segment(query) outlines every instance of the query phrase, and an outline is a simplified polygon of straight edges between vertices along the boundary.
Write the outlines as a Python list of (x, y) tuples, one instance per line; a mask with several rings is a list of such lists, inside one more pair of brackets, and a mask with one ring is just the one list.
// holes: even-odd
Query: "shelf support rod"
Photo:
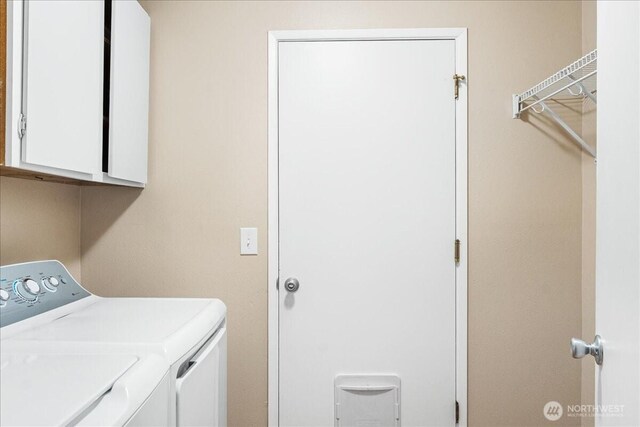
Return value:
[(571, 80), (575, 82), (578, 87), (580, 87), (580, 88), (585, 95), (586, 96), (590, 98), (593, 102), (597, 104), (597, 100), (595, 96), (579, 81), (575, 79), (572, 75), (568, 75), (567, 77)]
[(538, 102), (544, 109), (544, 111), (548, 112), (551, 117), (578, 143), (582, 149), (589, 153), (592, 157), (596, 158), (596, 153), (594, 149), (585, 142), (583, 138), (572, 129), (560, 116), (543, 101)]

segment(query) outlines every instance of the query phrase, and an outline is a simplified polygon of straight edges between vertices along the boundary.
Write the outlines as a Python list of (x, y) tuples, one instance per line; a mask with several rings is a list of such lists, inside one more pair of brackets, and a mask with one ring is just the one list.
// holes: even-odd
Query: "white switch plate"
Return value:
[(258, 239), (257, 228), (240, 228), (240, 255), (258, 255)]

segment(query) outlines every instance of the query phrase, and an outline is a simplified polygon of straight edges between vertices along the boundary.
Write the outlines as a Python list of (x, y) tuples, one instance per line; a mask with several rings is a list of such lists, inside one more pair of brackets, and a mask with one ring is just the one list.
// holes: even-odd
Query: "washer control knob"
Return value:
[(19, 284), (16, 288), (16, 292), (23, 298), (29, 301), (34, 301), (37, 299), (37, 295), (41, 290), (40, 286), (35, 280), (31, 279), (26, 279)]
[(32, 295), (37, 295), (40, 291), (41, 290), (40, 286), (35, 280), (31, 279), (27, 279), (23, 282), (22, 286), (25, 291)]
[(6, 290), (2, 289), (0, 289), (0, 302), (4, 303), (5, 302), (9, 299), (9, 294)]
[(43, 278), (42, 281), (42, 285), (49, 291), (54, 292), (56, 291), (59, 284), (59, 280), (57, 278), (53, 277), (49, 277), (47, 278)]

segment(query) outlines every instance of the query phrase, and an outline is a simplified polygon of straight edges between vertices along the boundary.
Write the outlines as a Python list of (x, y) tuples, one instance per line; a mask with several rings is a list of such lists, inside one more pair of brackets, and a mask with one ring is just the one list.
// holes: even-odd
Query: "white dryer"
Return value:
[[(58, 261), (42, 261), (1, 267), (0, 288), (7, 294), (0, 293), (0, 330), (3, 346), (6, 342), (15, 351), (25, 352), (36, 343), (42, 349), (76, 355), (101, 354), (119, 355), (134, 354), (147, 354), (159, 356), (169, 365), (169, 425), (188, 426), (226, 426), (226, 306), (216, 299), (124, 298), (101, 298), (86, 291)], [(37, 315), (26, 325), (23, 313), (26, 308)]]

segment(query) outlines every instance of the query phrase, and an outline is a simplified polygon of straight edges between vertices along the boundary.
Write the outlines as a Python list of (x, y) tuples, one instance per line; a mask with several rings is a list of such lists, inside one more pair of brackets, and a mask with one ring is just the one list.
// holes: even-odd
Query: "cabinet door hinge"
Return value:
[(22, 139), (26, 132), (27, 123), (26, 122), (26, 117), (22, 112), (19, 116), (18, 125), (18, 135), (19, 139)]
[(459, 404), (456, 400), (455, 405), (455, 423), (457, 424), (459, 423), (460, 415), (460, 411)]
[(459, 239), (457, 239), (455, 240), (454, 259), (456, 264), (459, 264), (460, 262), (460, 249), (461, 243)]
[(464, 81), (466, 76), (462, 75), (454, 74), (453, 78), (454, 82), (454, 98), (457, 100), (459, 97), (459, 89), (460, 81)]

